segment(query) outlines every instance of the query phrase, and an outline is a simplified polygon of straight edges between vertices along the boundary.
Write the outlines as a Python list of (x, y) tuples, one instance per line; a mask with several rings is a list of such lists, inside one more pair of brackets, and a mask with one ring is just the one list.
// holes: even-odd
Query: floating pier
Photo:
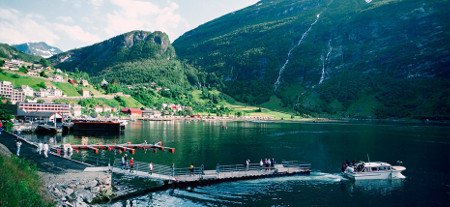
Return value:
[(158, 180), (162, 180), (166, 185), (174, 187), (180, 187), (206, 185), (230, 181), (245, 180), (256, 179), (268, 177), (276, 177), (303, 174), (310, 174), (311, 170), (311, 164), (295, 161), (283, 161), (270, 167), (265, 166), (261, 167), (258, 163), (254, 163), (247, 166), (243, 164), (229, 165), (217, 165), (215, 169), (209, 170), (205, 170), (203, 165), (199, 167), (194, 167), (192, 170), (187, 167), (181, 168), (175, 168), (175, 166), (170, 166), (155, 164), (153, 164), (153, 171), (151, 171), (149, 163), (137, 162), (134, 163), (134, 169), (130, 169), (126, 166), (122, 165), (121, 160), (117, 159), (110, 168), (111, 172), (127, 175), (128, 177), (132, 176)]
[(126, 143), (124, 144), (105, 144), (83, 145), (78, 145), (66, 144), (51, 148), (56, 151), (57, 151), (58, 154), (61, 154), (61, 151), (66, 151), (71, 148), (72, 148), (73, 151), (77, 152), (81, 150), (91, 150), (98, 154), (100, 149), (101, 150), (109, 150), (107, 151), (115, 150), (119, 150), (120, 154), (122, 152), (129, 152), (134, 155), (136, 149), (140, 149), (144, 150), (149, 149), (153, 149), (155, 153), (158, 150), (171, 152), (169, 153), (175, 153), (175, 148), (167, 147), (163, 146), (159, 144), (136, 144)]

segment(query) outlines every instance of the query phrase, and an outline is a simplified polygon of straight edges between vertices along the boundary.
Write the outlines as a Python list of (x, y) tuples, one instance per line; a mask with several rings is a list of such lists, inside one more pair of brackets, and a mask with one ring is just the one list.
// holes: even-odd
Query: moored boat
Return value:
[(347, 163), (343, 163), (343, 174), (347, 177), (354, 180), (360, 180), (381, 179), (399, 179), (406, 178), (401, 172), (407, 169), (403, 166), (393, 166), (390, 164), (385, 162), (381, 162), (377, 161), (378, 162), (365, 162), (351, 163), (353, 164)]

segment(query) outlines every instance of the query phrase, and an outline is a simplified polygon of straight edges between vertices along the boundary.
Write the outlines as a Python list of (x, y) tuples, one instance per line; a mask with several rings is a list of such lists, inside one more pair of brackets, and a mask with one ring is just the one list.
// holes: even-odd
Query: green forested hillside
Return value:
[(86, 72), (91, 75), (99, 74), (104, 69), (125, 62), (149, 59), (162, 59), (169, 60), (175, 56), (174, 50), (169, 41), (168, 36), (164, 33), (160, 32), (132, 31), (115, 37), (96, 44), (78, 49), (71, 50), (54, 56), (50, 59), (55, 65), (57, 67), (70, 71), (77, 71), (75, 70)]
[(29, 62), (36, 62), (40, 61), (41, 57), (30, 55), (24, 53), (8, 45), (9, 44), (0, 43), (0, 58), (13, 59), (18, 59)]
[(282, 100), (278, 107), (284, 110), (294, 110), (301, 113), (341, 117), (369, 117), (373, 118), (404, 117), (450, 119), (449, 87), (450, 71), (450, 2), (445, 0), (374, 0), (369, 3), (363, 0), (277, 0), (273, 1), (263, 0), (253, 6), (231, 13), (202, 25), (178, 38), (174, 43), (178, 57), (210, 73), (216, 74), (226, 86), (221, 89), (241, 101), (254, 104), (271, 105), (271, 97), (276, 96)]

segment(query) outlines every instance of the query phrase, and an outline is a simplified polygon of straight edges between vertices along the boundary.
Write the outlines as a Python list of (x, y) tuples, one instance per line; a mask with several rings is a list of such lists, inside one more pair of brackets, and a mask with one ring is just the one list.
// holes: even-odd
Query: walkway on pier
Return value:
[(137, 162), (135, 161), (133, 170), (131, 170), (126, 166), (122, 165), (121, 160), (117, 159), (111, 167), (111, 170), (115, 173), (124, 174), (128, 176), (133, 176), (166, 181), (169, 183), (192, 183), (209, 181), (213, 182), (230, 180), (251, 179), (255, 179), (264, 177), (289, 175), (298, 174), (310, 174), (310, 164), (296, 161), (284, 161), (280, 164), (275, 164), (272, 168), (262, 167), (256, 163), (250, 164), (247, 168), (244, 164), (228, 165), (217, 165), (215, 170), (205, 170), (203, 165), (199, 167), (194, 167), (191, 172), (187, 167), (181, 168), (177, 168), (174, 166), (170, 166), (155, 164), (153, 164), (154, 171), (150, 172), (149, 163)]
[(53, 173), (61, 173), (67, 170), (74, 170), (81, 171), (85, 169), (87, 165), (74, 161), (66, 159), (52, 153), (48, 153), (48, 158), (45, 158), (43, 154), (39, 155), (37, 151), (36, 152), (37, 147), (31, 143), (20, 137), (16, 135), (4, 132), (0, 135), (0, 143), (4, 144), (14, 155), (17, 149), (16, 144), (16, 140), (19, 139), (23, 142), (22, 143), (20, 154), (20, 157), (33, 162), (38, 166), (39, 171)]

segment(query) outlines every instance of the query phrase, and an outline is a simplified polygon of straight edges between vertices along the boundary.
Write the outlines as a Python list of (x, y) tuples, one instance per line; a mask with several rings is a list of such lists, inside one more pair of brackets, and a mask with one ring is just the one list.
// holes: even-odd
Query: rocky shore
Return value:
[(56, 202), (56, 206), (73, 206), (82, 207), (89, 206), (93, 203), (100, 201), (108, 200), (112, 195), (112, 191), (111, 174), (106, 172), (67, 172), (60, 174), (52, 174), (39, 172), (39, 174), (45, 187), (50, 197), (52, 197)]

